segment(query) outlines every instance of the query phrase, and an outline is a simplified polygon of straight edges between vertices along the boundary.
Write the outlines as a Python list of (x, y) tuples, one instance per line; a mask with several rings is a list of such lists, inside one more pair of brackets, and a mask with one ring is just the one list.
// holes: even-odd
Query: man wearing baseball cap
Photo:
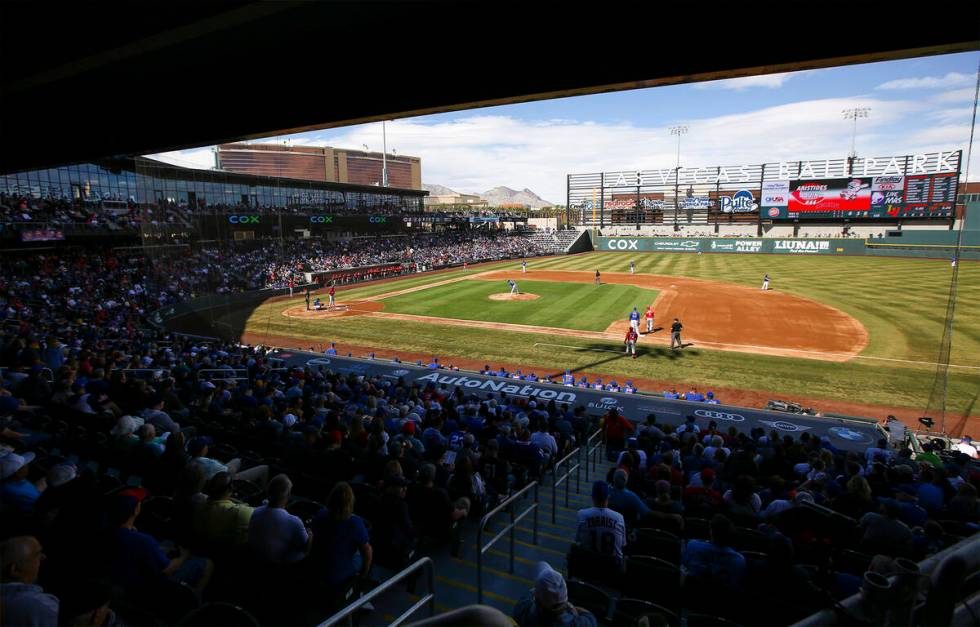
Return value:
[(567, 586), (561, 574), (556, 571), (545, 561), (538, 564), (534, 587), (515, 607), (513, 617), (520, 627), (541, 627), (553, 625), (570, 625), (578, 627), (592, 627), (597, 625), (596, 617), (585, 609), (572, 606), (568, 601)]
[(5, 508), (10, 508), (25, 514), (30, 513), (41, 493), (46, 487), (46, 480), (42, 478), (34, 484), (28, 480), (29, 464), (35, 459), (35, 454), (30, 452), (20, 455), (11, 451), (6, 452), (0, 451), (0, 491), (0, 500)]

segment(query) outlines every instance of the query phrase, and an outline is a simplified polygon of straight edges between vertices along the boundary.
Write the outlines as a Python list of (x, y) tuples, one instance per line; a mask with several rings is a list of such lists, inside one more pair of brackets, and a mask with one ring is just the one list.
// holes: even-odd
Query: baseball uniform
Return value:
[(335, 304), (335, 290), (334, 286), (331, 286), (328, 292), (329, 300), (329, 306), (334, 306)]
[(519, 290), (517, 285), (515, 281), (511, 280), (508, 280), (508, 284), (511, 288), (510, 294), (519, 294)]
[(654, 328), (654, 311), (652, 307), (648, 307), (645, 313), (646, 324), (647, 328), (647, 333), (652, 333)]
[(522, 273), (526, 273), (527, 266), (527, 262), (526, 261), (522, 261)]
[(622, 514), (607, 508), (593, 507), (577, 511), (577, 524), (576, 543), (582, 547), (604, 555), (614, 557), (620, 562), (623, 558), (623, 549), (626, 544), (626, 534), (625, 521)]
[(635, 270), (635, 266), (633, 261), (631, 261), (629, 266), (630, 268), (630, 273), (633, 274), (634, 274)]
[(629, 322), (630, 328), (638, 332), (639, 330), (639, 326), (640, 314), (635, 306), (632, 311), (629, 315)]
[(596, 285), (600, 285), (601, 283), (599, 270), (597, 269), (595, 273), (595, 279), (594, 281)]
[(637, 331), (631, 326), (628, 330), (624, 342), (626, 346), (626, 354), (632, 353), (633, 358), (636, 359), (636, 344), (638, 337)]
[(761, 289), (765, 291), (766, 290), (768, 290), (769, 283), (770, 281), (768, 274), (765, 274), (763, 284)]

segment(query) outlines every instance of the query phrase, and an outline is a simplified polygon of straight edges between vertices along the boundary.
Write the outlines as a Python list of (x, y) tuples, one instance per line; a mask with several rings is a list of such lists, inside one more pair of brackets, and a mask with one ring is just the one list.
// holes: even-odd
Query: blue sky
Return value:
[[(858, 155), (874, 157), (960, 149), (968, 148), (980, 51), (966, 53), (645, 89), (486, 108), (398, 120), (387, 123), (388, 149), (421, 157), (423, 182), (441, 184), (462, 192), (478, 193), (499, 185), (531, 189), (549, 201), (564, 204), (565, 174), (609, 170), (672, 167), (676, 157), (676, 140), (667, 130), (672, 124), (686, 124), (690, 129), (681, 142), (681, 166), (694, 167), (844, 157), (850, 148), (852, 122), (842, 119), (841, 108), (871, 107), (870, 117), (859, 121), (856, 145)], [(381, 150), (381, 123), (375, 123), (266, 139), (259, 142), (287, 140), (294, 145), (329, 145), (343, 148)], [(156, 155), (184, 166), (209, 167), (214, 164), (210, 146)], [(980, 181), (980, 149), (974, 151), (970, 179)]]

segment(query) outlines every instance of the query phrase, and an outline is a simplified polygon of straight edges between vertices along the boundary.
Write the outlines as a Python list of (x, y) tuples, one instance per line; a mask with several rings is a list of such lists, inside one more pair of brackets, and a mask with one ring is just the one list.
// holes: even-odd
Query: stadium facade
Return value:
[(426, 191), (294, 179), (185, 168), (142, 157), (128, 157), (102, 161), (0, 175), (0, 192), (10, 195), (65, 199), (91, 203), (127, 203), (141, 205), (174, 204), (200, 208), (213, 207), (294, 207), (329, 208), (348, 213), (394, 210), (405, 213), (421, 212)]
[(287, 146), (276, 144), (253, 144), (237, 143), (218, 145), (216, 152), (216, 164), (219, 169), (246, 174), (282, 177), (315, 181), (345, 183), (376, 186), (381, 184), (383, 165), (387, 163), (389, 187), (422, 190), (421, 161), (419, 157), (342, 149), (333, 147)]

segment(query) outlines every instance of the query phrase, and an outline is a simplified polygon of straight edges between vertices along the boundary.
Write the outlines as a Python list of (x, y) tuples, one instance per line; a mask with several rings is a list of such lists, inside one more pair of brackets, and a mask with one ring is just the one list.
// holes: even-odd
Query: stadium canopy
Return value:
[(716, 3), (550, 3), (284, 2), (218, 3), (198, 2), (2, 3), (2, 70), (0, 127), (5, 150), (0, 151), (0, 171), (22, 170), (124, 154), (143, 154), (423, 114), (565, 96), (963, 51), (980, 48), (980, 1), (906, 4), (872, 1)]

